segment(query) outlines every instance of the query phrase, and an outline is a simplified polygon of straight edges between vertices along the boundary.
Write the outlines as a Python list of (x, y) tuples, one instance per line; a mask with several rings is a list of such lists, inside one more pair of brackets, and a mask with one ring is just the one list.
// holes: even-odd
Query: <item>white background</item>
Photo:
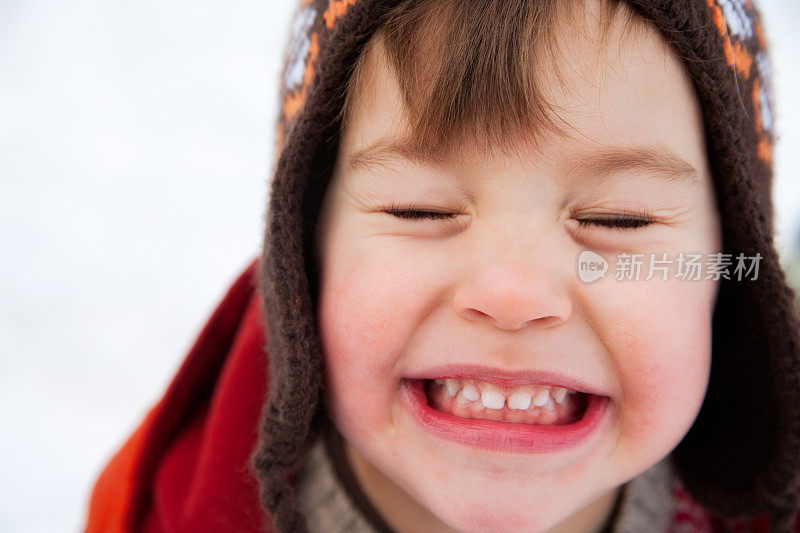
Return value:
[[(205, 320), (238, 273), (258, 254), (273, 150), (279, 72), (294, 1), (251, 0), (212, 3), (199, 0), (86, 1), (0, 1), (0, 358), (0, 532), (77, 531), (83, 526), (91, 486), (104, 465), (163, 392)], [(779, 249), (783, 255), (797, 241), (800, 222), (800, 108), (796, 96), (800, 81), (796, 57), (800, 11), (797, 1), (761, 2), (772, 47), (777, 97), (776, 205)]]

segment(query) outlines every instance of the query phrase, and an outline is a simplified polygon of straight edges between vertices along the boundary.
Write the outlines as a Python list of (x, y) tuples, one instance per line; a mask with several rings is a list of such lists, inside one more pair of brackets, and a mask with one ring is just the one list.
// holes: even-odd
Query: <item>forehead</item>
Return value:
[(633, 26), (619, 22), (608, 26), (606, 38), (602, 38), (595, 14), (590, 11), (584, 18), (577, 18), (554, 35), (550, 65), (537, 66), (536, 82), (545, 100), (537, 104), (545, 107), (558, 123), (560, 131), (504, 130), (501, 145), (492, 145), (487, 135), (479, 129), (471, 136), (463, 137), (443, 150), (416, 141), (413, 129), (415, 119), (403, 95), (402, 86), (380, 40), (366, 50), (359, 82), (354, 88), (352, 111), (344, 126), (340, 151), (347, 155), (346, 162), (350, 171), (400, 158), (429, 166), (464, 157), (465, 153), (521, 146), (537, 149), (556, 143), (562, 147), (608, 152), (615, 147), (624, 151), (627, 146), (633, 155), (645, 153), (667, 155), (662, 160), (696, 160), (703, 157), (702, 121), (696, 96), (689, 77), (680, 61), (653, 26), (643, 22)]

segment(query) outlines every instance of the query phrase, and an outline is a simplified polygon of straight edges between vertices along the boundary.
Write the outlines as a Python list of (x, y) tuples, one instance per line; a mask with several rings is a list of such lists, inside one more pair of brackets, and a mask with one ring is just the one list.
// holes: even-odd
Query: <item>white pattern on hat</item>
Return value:
[(758, 76), (760, 80), (759, 97), (759, 102), (762, 125), (765, 130), (771, 132), (773, 127), (772, 102), (771, 101), (772, 95), (771, 78), (771, 64), (769, 55), (763, 51), (756, 54), (755, 61), (758, 71)]
[(722, 10), (727, 23), (728, 29), (730, 33), (740, 39), (749, 38), (753, 36), (753, 27), (752, 22), (745, 9), (741, 0), (718, 0), (718, 3)]
[(315, 19), (317, 14), (315, 9), (310, 4), (299, 9), (296, 13), (292, 22), (291, 35), (288, 52), (289, 56), (285, 67), (283, 83), (287, 90), (293, 90), (302, 83), (305, 69), (305, 60), (310, 46), (309, 33), (308, 31)]

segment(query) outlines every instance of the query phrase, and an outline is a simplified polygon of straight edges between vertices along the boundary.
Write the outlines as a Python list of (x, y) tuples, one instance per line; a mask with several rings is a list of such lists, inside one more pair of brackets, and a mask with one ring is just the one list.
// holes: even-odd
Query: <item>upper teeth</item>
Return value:
[(560, 387), (552, 387), (548, 385), (528, 385), (520, 386), (509, 389), (505, 392), (499, 388), (488, 383), (476, 380), (446, 378), (434, 380), (437, 384), (443, 385), (448, 395), (463, 403), (480, 401), (485, 408), (492, 409), (502, 409), (507, 402), (509, 409), (526, 410), (532, 405), (552, 410), (555, 406), (554, 402), (560, 404), (566, 403), (568, 394), (573, 394), (577, 391), (570, 390)]

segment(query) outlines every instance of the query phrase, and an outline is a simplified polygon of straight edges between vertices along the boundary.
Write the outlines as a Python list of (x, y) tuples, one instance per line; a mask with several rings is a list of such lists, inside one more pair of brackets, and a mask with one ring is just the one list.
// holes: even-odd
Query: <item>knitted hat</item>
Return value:
[[(711, 512), (725, 518), (748, 517), (767, 510), (774, 531), (788, 531), (795, 518), (800, 472), (800, 319), (773, 244), (771, 188), (772, 120), (769, 65), (761, 22), (752, 0), (625, 0), (632, 10), (653, 24), (675, 51), (694, 83), (704, 119), (708, 151), (723, 234), (723, 252), (761, 258), (757, 280), (721, 280), (713, 321), (711, 375), (704, 403), (691, 429), (672, 453), (678, 474), (693, 498)], [(322, 400), (321, 352), (315, 322), (316, 276), (313, 264), (314, 228), (322, 196), (329, 181), (339, 135), (339, 117), (349, 76), (361, 50), (382, 22), (382, 18), (404, 0), (302, 0), (294, 18), (283, 75), (274, 172), (261, 265), (260, 282), (269, 335), (270, 393), (262, 413), (259, 441), (251, 460), (260, 480), (260, 499), (281, 531), (304, 531), (306, 521), (297, 509), (290, 481), (327, 415)]]

